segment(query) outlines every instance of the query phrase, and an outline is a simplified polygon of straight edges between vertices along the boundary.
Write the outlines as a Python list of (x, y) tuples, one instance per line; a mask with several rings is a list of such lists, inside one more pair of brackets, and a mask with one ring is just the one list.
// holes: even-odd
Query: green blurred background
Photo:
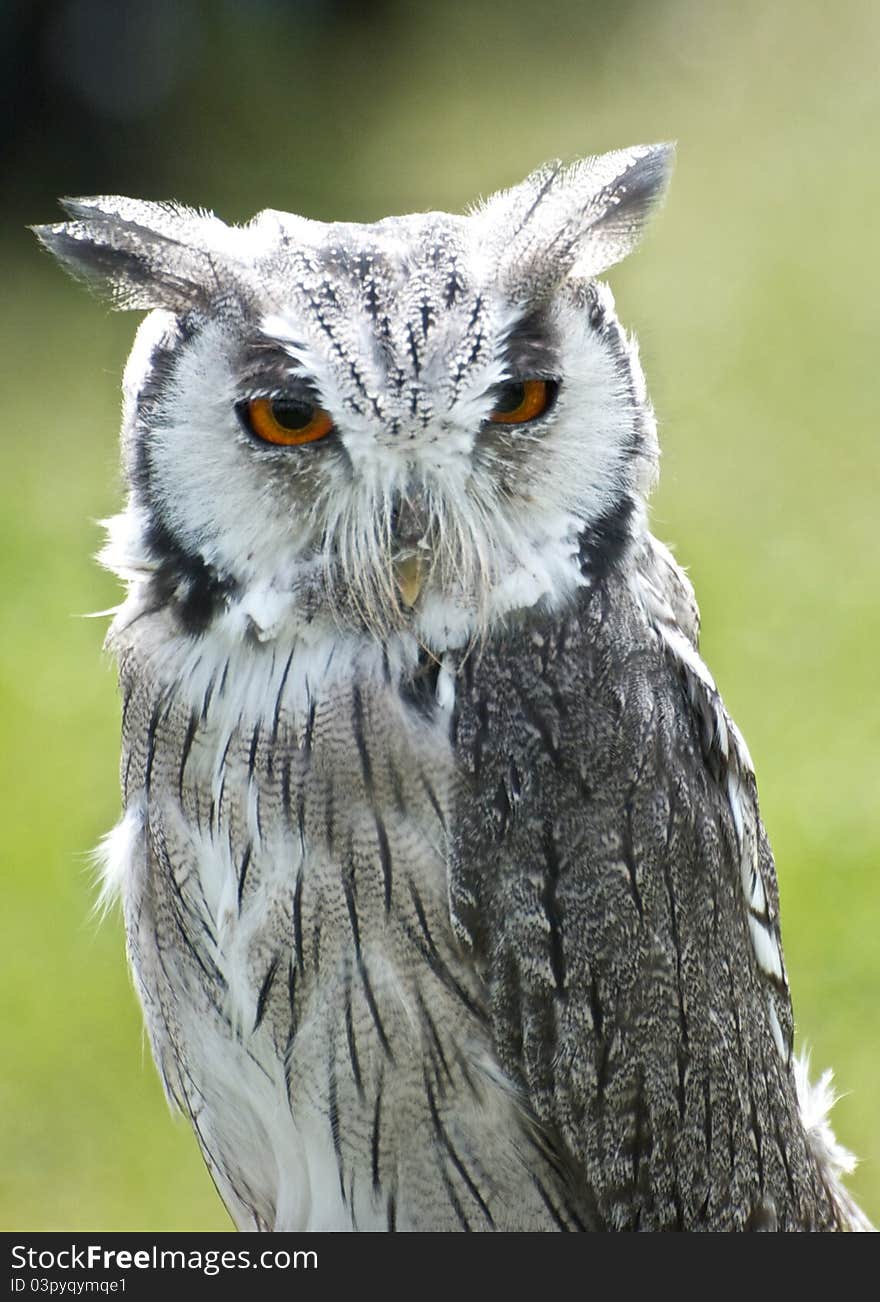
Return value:
[(653, 506), (654, 529), (690, 568), (704, 612), (704, 652), (756, 758), (763, 808), (779, 864), (785, 946), (801, 1043), (812, 1047), (814, 1071), (833, 1064), (843, 1097), (834, 1114), (838, 1136), (863, 1159), (850, 1185), (874, 1220), (880, 1218), (878, 994), (880, 715), (878, 560), (877, 214), (880, 209), (880, 6), (870, 0), (715, 3), (695, 0), (452, 3), (152, 0), (25, 0), (0, 6), (0, 140), (3, 426), (0, 442), (0, 763), (4, 1059), (0, 1074), (0, 1227), (33, 1230), (180, 1230), (230, 1227), (185, 1125), (168, 1115), (125, 969), (120, 917), (97, 924), (88, 851), (117, 818), (118, 707), (112, 670), (100, 652), (105, 621), (80, 618), (115, 603), (117, 584), (90, 560), (102, 537), (95, 521), (118, 507), (118, 381), (136, 319), (108, 314), (40, 254), (22, 223), (55, 219), (54, 195), (114, 191), (201, 204), (237, 221), (268, 205), (320, 218), (373, 219), (394, 211), (460, 207), (548, 159), (672, 137), (680, 146), (669, 203), (641, 251), (611, 275), (623, 320), (639, 334), (664, 446), (663, 478)]

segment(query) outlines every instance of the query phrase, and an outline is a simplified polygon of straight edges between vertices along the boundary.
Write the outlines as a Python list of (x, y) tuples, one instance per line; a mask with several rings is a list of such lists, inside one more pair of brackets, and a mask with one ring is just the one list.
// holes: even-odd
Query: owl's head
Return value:
[(667, 181), (672, 150), (656, 145), (607, 154), (568, 166), (548, 165), (463, 216), (426, 212), (365, 225), (317, 222), (268, 210), (243, 227), (229, 227), (212, 215), (175, 206), (112, 197), (65, 201), (71, 221), (36, 229), (40, 238), (71, 270), (106, 289), (117, 306), (153, 310), (141, 326), (126, 372), (123, 441), (130, 503), (112, 531), (110, 561), (195, 637), (219, 620), (266, 640), (292, 625), (301, 630), (330, 619), (383, 637), (407, 629), (432, 650), (466, 644), (512, 610), (566, 600), (576, 587), (619, 559), (637, 529), (656, 463), (655, 431), (634, 346), (617, 324), (610, 292), (594, 278), (633, 249)]

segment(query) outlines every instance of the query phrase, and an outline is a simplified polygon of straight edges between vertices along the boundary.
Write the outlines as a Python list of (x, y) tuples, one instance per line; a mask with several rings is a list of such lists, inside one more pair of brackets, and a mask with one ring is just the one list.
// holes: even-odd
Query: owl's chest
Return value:
[[(395, 1127), (421, 1123), (425, 1037), (473, 1038), (479, 981), (458, 953), (449, 918), (446, 864), (455, 777), (448, 737), (449, 714), (433, 701), (413, 700), (382, 672), (352, 672), (298, 681), (286, 661), (256, 691), (252, 680), (237, 684), (234, 673), (168, 698), (135, 674), (122, 680), (127, 697), (123, 765), (128, 808), (141, 810), (144, 849), (133, 857), (125, 888), (129, 946), (157, 1056), (170, 1089), (187, 1110), (202, 1112), (203, 1146), (230, 1204), (257, 1205), (263, 1222), (345, 1228), (358, 1201), (356, 1190), (340, 1203), (340, 1162), (352, 1172), (374, 1169), (376, 1100), (390, 1109), (382, 1142), (396, 1153)], [(360, 1208), (362, 1223), (374, 1213), (370, 1200)], [(425, 1008), (441, 1020), (427, 1032)], [(247, 1176), (247, 1152), (262, 1155)], [(346, 1116), (346, 1139), (339, 1140), (339, 1112)]]

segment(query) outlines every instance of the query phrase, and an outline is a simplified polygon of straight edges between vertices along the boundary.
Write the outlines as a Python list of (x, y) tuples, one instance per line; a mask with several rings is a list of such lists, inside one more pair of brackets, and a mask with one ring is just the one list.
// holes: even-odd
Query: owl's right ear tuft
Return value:
[(118, 197), (61, 200), (73, 220), (29, 228), (70, 273), (110, 300), (112, 306), (123, 309), (147, 309), (160, 307), (179, 312), (207, 304), (218, 287), (217, 260), (205, 245), (206, 228), (228, 229), (213, 216), (170, 204), (150, 203)]

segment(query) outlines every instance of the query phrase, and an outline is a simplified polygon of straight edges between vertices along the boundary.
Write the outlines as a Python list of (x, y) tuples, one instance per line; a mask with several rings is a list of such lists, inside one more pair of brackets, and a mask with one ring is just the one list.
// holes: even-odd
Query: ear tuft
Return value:
[(213, 216), (173, 204), (151, 203), (112, 196), (61, 200), (61, 204), (70, 215), (71, 221), (31, 227), (40, 242), (75, 276), (110, 298), (113, 307), (139, 309), (162, 307), (178, 312), (205, 305), (219, 288), (217, 269), (221, 258), (210, 251), (219, 231), (227, 234), (227, 228)]
[(495, 255), (495, 266), (514, 296), (532, 299), (550, 291), (570, 274), (594, 278), (629, 254), (640, 241), (649, 217), (662, 200), (671, 175), (674, 146), (668, 143), (636, 147), (588, 158), (567, 167), (557, 162), (543, 166), (515, 188), (491, 197), (476, 216)]
[(674, 158), (674, 144), (662, 143), (609, 154), (598, 158), (614, 175), (591, 202), (589, 233), (577, 261), (586, 263), (584, 269), (589, 275), (599, 274), (628, 255), (640, 242), (649, 219), (665, 197), (671, 175)]

